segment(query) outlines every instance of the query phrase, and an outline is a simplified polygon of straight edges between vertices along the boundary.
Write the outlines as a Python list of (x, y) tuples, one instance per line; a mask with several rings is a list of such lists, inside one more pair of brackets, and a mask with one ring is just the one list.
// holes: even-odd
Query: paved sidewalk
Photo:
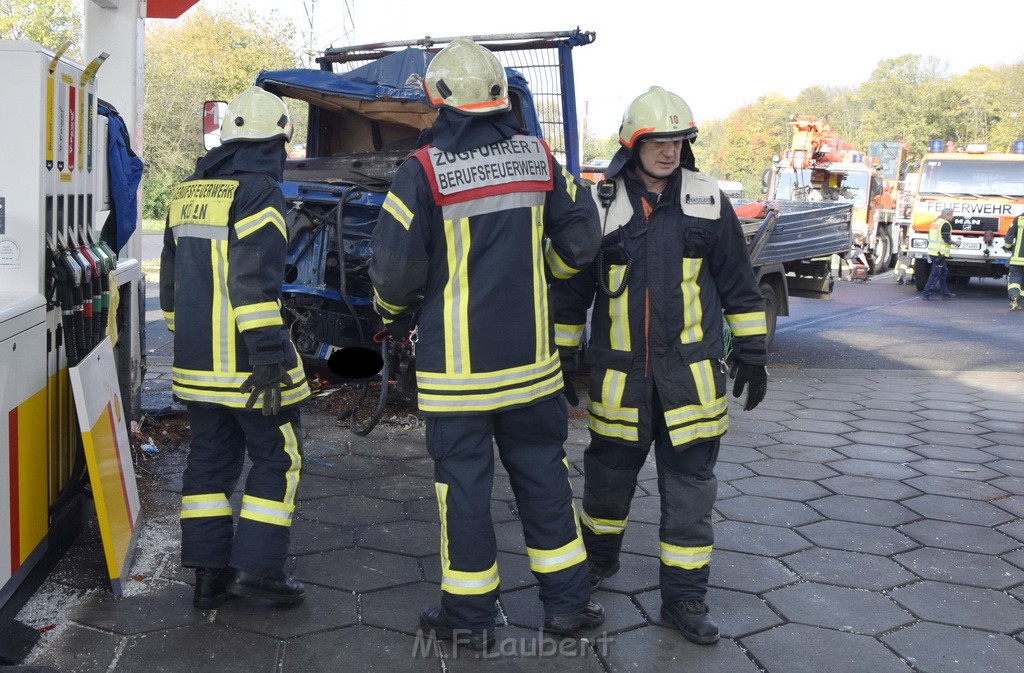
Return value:
[[(422, 429), (382, 425), (365, 438), (355, 437), (328, 415), (305, 415), (306, 458), (292, 545), (294, 575), (309, 585), (309, 599), (299, 607), (275, 608), (256, 600), (236, 599), (209, 613), (191, 609), (191, 575), (178, 567), (177, 491), (184, 456), (156, 458), (145, 464), (157, 479), (127, 596), (114, 599), (103, 576), (100, 544), (94, 530), (68, 555), (19, 618), (37, 628), (53, 624), (25, 663), (74, 673), (424, 671), (689, 671), (705, 673), (1015, 673), (1024, 668), (1024, 373), (935, 373), (772, 369), (768, 397), (754, 412), (745, 413), (731, 400), (732, 424), (720, 454), (715, 548), (708, 601), (724, 636), (715, 646), (695, 646), (659, 623), (658, 560), (659, 502), (654, 464), (644, 469), (627, 530), (621, 571), (595, 595), (609, 613), (605, 624), (582, 640), (537, 640), (543, 613), (529, 568), (508, 478), (498, 466), (492, 511), (498, 537), (502, 619), (497, 647), (483, 659), (467, 650), (432, 646), (416, 636), (418, 611), (439, 599), (438, 517)], [(582, 494), (582, 454), (588, 438), (584, 420), (574, 420), (567, 446), (575, 494)], [(159, 401), (162, 369), (151, 362), (149, 394)]]

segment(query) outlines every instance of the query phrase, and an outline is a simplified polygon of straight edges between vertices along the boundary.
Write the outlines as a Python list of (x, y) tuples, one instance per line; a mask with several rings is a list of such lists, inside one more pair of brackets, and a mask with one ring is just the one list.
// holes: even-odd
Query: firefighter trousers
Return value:
[[(661, 515), (659, 528), (660, 548), (659, 576), (663, 603), (685, 600), (705, 600), (713, 543), (712, 510), (717, 494), (717, 480), (713, 472), (721, 444), (718, 438), (690, 445), (678, 452), (671, 444), (662, 412), (656, 396), (653, 403), (655, 433), (654, 442)], [(639, 473), (651, 448), (616, 443), (592, 432), (590, 444), (584, 454), (585, 483), (581, 519), (584, 540), (590, 562), (606, 567), (617, 562)]]
[(496, 540), (491, 514), (494, 468), (494, 445), (508, 475), (522, 526), (531, 569), (537, 579), (546, 616), (578, 612), (586, 606), (590, 596), (584, 547), (572, 498), (567, 459), (562, 446), (567, 436), (567, 414), (561, 395), (525, 407), (478, 415), (440, 415), (427, 417), (427, 448), (435, 462), (435, 484), (441, 527), (442, 610), (451, 626), (476, 632), (493, 629), (499, 583)]
[[(266, 577), (282, 577), (289, 547), (291, 525), (302, 463), (300, 417), (298, 408), (288, 408), (273, 416), (263, 416), (260, 412), (190, 404), (188, 408), (192, 438), (186, 467), (182, 480), (181, 526), (182, 530), (182, 565), (187, 567), (234, 568)], [(239, 480), (247, 454), (253, 464), (246, 477), (237, 526), (234, 525), (230, 498)]]

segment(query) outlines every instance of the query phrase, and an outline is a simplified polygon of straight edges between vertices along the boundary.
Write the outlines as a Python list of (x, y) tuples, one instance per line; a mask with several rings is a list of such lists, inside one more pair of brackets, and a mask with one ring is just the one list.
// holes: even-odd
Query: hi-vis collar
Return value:
[[(717, 220), (721, 215), (721, 203), (720, 190), (716, 179), (703, 174), (683, 169), (681, 175), (680, 202), (684, 215), (702, 219)], [(633, 211), (625, 192), (626, 188), (622, 177), (616, 177), (616, 196), (610, 206), (602, 216), (603, 223), (602, 234), (606, 234), (627, 224), (633, 216)], [(591, 186), (593, 197), (597, 203), (601, 204), (596, 184)]]
[(441, 206), (494, 196), (514, 193), (551, 191), (553, 184), (550, 150), (544, 141), (532, 136), (519, 135), (493, 144), (458, 153), (447, 152), (431, 146), (421, 148), (413, 154), (423, 166), (428, 177), (436, 204)]

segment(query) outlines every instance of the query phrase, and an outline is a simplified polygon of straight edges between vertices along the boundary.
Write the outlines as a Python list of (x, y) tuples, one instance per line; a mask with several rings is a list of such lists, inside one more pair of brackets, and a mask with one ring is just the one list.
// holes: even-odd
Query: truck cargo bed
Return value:
[[(779, 212), (765, 241), (757, 245), (751, 260), (754, 267), (771, 264), (780, 264), (829, 256), (833, 254), (846, 254), (851, 250), (852, 236), (852, 203), (825, 203), (798, 201), (775, 201), (768, 205)], [(749, 244), (767, 222), (764, 217), (756, 218), (740, 216), (740, 221)], [(742, 211), (750, 210), (749, 206), (758, 203), (750, 200), (733, 199), (733, 206)]]

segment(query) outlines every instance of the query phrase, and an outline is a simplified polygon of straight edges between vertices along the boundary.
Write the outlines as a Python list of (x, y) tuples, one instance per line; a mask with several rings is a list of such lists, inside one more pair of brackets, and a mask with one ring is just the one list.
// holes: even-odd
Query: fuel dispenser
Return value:
[[(142, 361), (139, 336), (123, 332), (140, 328), (143, 275), (137, 259), (120, 259), (99, 237), (104, 212), (110, 208), (106, 158), (106, 119), (98, 114), (97, 73), (107, 55), (101, 54), (85, 67), (33, 42), (0, 40), (0, 85), (5, 101), (0, 117), (5, 142), (0, 161), (0, 450), (0, 625), (11, 620), (78, 534), (87, 479), (67, 369), (76, 365), (109, 333), (117, 342), (118, 379), (141, 383)], [(112, 298), (119, 297), (117, 312), (112, 312)]]

